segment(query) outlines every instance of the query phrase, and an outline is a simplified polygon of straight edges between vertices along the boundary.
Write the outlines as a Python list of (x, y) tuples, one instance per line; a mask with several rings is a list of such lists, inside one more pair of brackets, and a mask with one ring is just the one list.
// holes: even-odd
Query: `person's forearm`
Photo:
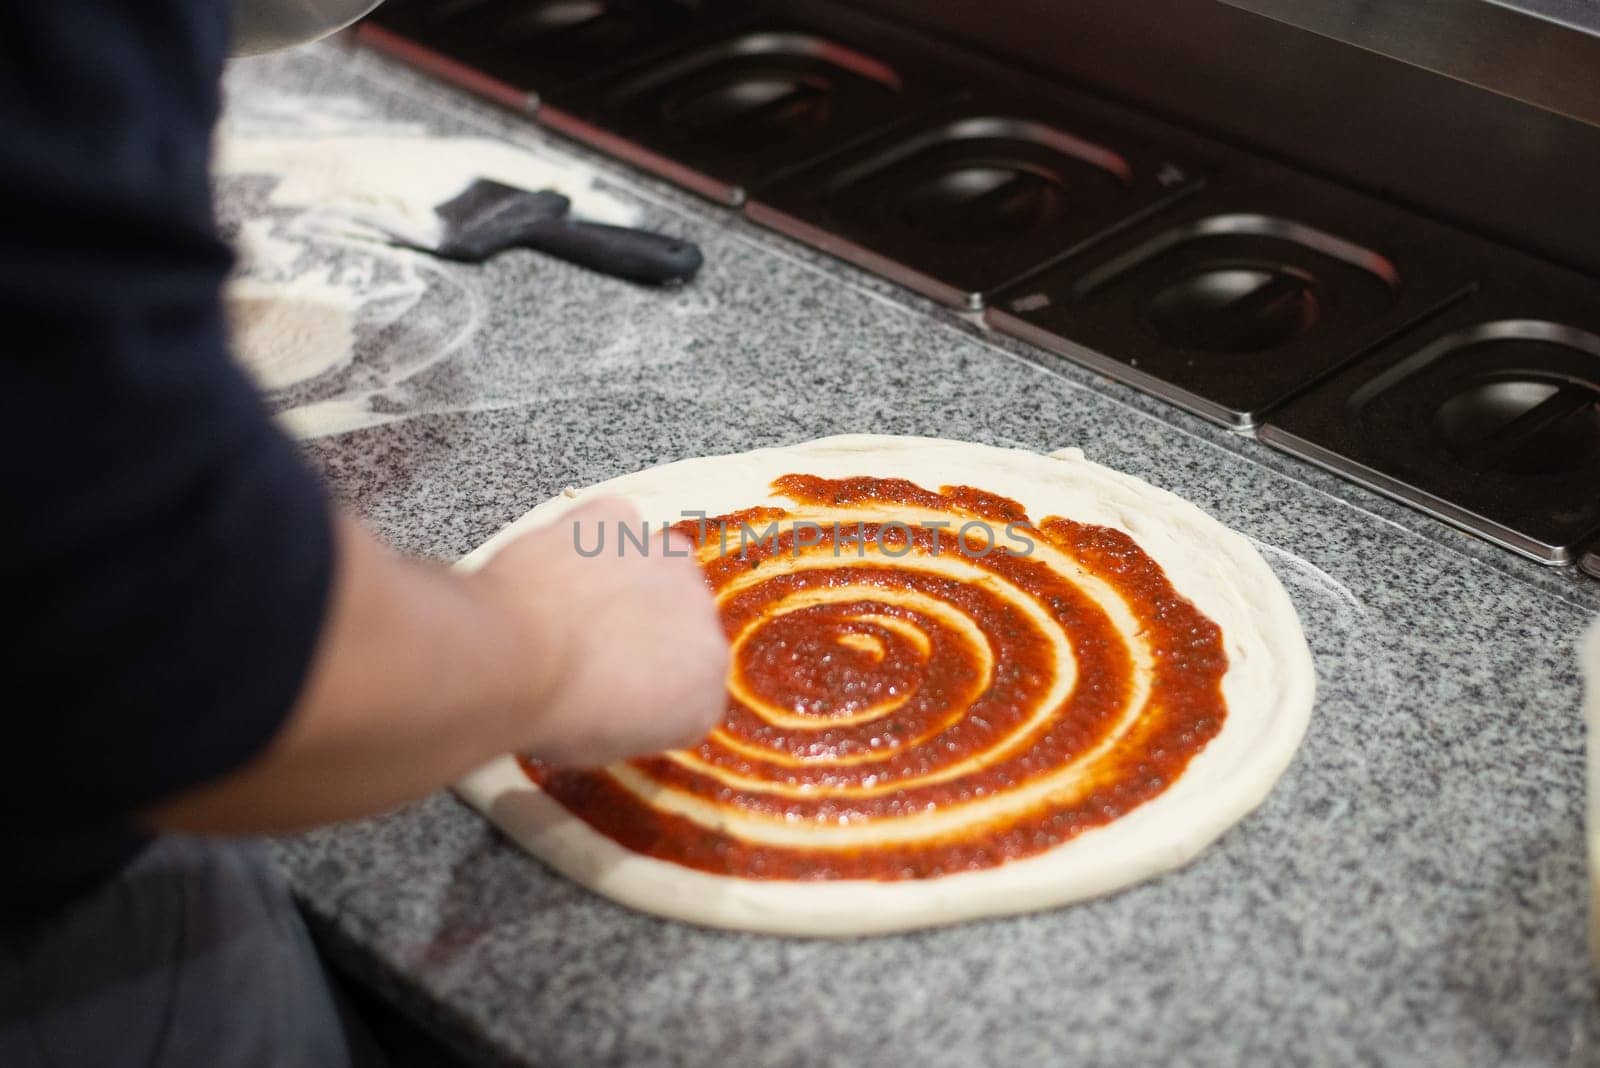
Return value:
[[(515, 718), (537, 707), (561, 660), (559, 628), (528, 634), (526, 618), (498, 610), (490, 591), (465, 575), (398, 556), (381, 546), (354, 520), (339, 518), (334, 589), (315, 657), (299, 701), (273, 742), (250, 765), (162, 803), (146, 813), (145, 823), (159, 829), (216, 832), (275, 832), (374, 813), (426, 794), (525, 739), (531, 732)], [(530, 658), (548, 666), (529, 671)]]
[(399, 558), (381, 547), (353, 521), (340, 521), (334, 594), (308, 680), (294, 709), (274, 740), (247, 766), (147, 810), (144, 822), (153, 828), (219, 832), (273, 832), (374, 813), (439, 788), (497, 754), (519, 750), (568, 766), (593, 766), (695, 744), (719, 721), (725, 709), (729, 645), (711, 593), (687, 543), (601, 558), (577, 553), (572, 531), (586, 523), (603, 530), (642, 522), (635, 508), (619, 498), (600, 496), (574, 507), (560, 521), (514, 537), (472, 576)]

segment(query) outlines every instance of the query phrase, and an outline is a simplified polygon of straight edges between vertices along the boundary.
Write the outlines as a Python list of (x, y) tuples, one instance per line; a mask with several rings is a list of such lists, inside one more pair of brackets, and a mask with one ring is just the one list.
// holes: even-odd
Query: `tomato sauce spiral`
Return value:
[(905, 480), (790, 474), (772, 484), (791, 508), (763, 507), (675, 527), (695, 541), (733, 651), (727, 711), (722, 724), (698, 747), (592, 770), (560, 769), (522, 758), (524, 772), (566, 810), (631, 851), (714, 874), (751, 879), (815, 880), (925, 878), (984, 868), (1040, 853), (1120, 817), (1167, 789), (1223, 726), (1227, 661), (1220, 629), (1174, 588), (1161, 568), (1125, 532), (1053, 516), (1034, 523), (1018, 502), (963, 485), (931, 491)]

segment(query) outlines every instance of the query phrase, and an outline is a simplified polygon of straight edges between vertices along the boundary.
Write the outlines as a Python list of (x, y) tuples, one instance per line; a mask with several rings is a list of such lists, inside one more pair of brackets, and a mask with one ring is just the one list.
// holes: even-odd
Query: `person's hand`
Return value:
[[(574, 509), (550, 526), (534, 530), (504, 546), (474, 577), (503, 608), (524, 640), (527, 659), (544, 661), (543, 670), (528, 672), (542, 680), (540, 691), (526, 697), (527, 735), (521, 747), (531, 756), (557, 764), (583, 767), (688, 745), (701, 740), (724, 714), (729, 651), (711, 594), (687, 540), (671, 535), (672, 556), (665, 555), (663, 538), (653, 528), (647, 554), (629, 542), (619, 557), (618, 523), (639, 534), (642, 521), (634, 508), (621, 498), (600, 498)], [(605, 550), (590, 558), (581, 555), (574, 544), (574, 524), (578, 525), (584, 551), (592, 551), (603, 525)]]

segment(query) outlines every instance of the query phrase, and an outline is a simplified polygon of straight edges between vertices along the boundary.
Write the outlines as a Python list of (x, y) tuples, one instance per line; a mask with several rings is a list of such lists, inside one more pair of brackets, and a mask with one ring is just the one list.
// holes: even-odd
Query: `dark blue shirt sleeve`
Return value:
[(0, 717), (0, 840), (55, 839), (55, 857), (8, 857), (1, 868), (33, 862), (40, 886), (51, 883), (50, 871), (84, 868), (92, 841), (126, 830), (136, 808), (237, 767), (263, 748), (280, 726), (304, 681), (328, 598), (332, 556), (329, 512), (323, 491), (228, 355), (219, 294), (231, 257), (215, 232), (207, 168), (230, 18), (227, 0), (52, 0), (7, 5), (0, 22), (0, 483), (7, 503), (0, 542), (10, 614), (21, 632), (0, 645), (6, 698)]

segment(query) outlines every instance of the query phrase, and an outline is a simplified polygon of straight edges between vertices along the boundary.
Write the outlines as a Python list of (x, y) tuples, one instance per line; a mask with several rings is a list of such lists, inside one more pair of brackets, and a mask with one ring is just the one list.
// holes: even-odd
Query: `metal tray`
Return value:
[(981, 308), (984, 296), (1048, 261), (1073, 253), (1157, 211), (1196, 187), (1200, 171), (1156, 141), (1117, 123), (1099, 103), (1058, 95), (1054, 99), (1033, 96), (953, 100), (892, 137), (881, 138), (760, 192), (745, 211), (755, 221), (851, 261), (954, 307)]
[(994, 297), (985, 316), (993, 328), (1092, 367), (1235, 429), (1252, 429), (1270, 409), (1465, 293), (1473, 278), (1458, 266), (1461, 238), (1380, 203), (1301, 176), (1259, 170), (1247, 178), (1230, 176), (1111, 244), (1029, 276)]
[(363, 24), (362, 36), (368, 42), (476, 91), (485, 83), (504, 87), (497, 98), (512, 92), (525, 99), (540, 101), (561, 98), (567, 89), (618, 69), (628, 68), (711, 27), (732, 24), (743, 18), (743, 6), (717, 0), (390, 0)]
[(860, 16), (837, 14), (824, 18), (756, 19), (736, 32), (704, 35), (626, 73), (593, 82), (539, 114), (541, 122), (722, 202), (739, 205), (750, 190), (898, 122), (954, 91), (956, 74), (930, 61), (927, 46)]
[(1593, 282), (1546, 265), (1523, 262), (1515, 275), (1505, 272), (1515, 255), (1500, 249), (1478, 292), (1267, 419), (1261, 439), (1546, 564), (1571, 563), (1600, 529), (1600, 310), (1595, 309)]
[(1215, 144), (1147, 116), (985, 61), (846, 8), (808, 3), (804, 12), (714, 0), (394, 0), (362, 28), (366, 41), (490, 98), (536, 114), (545, 124), (728, 205), (767, 225), (958, 308), (983, 310), (990, 325), (1236, 429), (1254, 429), (1275, 445), (1549, 564), (1576, 561), (1600, 577), (1600, 312), (1590, 313), (1595, 283), (1364, 196)]

